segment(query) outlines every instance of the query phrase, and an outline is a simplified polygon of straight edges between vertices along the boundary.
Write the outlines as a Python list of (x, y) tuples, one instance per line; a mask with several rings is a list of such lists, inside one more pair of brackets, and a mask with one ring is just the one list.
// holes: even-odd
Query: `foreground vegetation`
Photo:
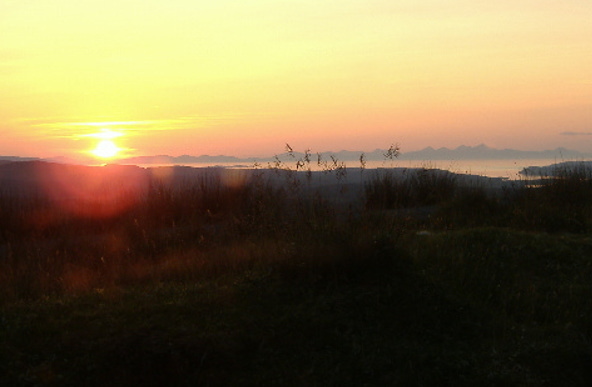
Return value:
[[(230, 385), (327, 386), (444, 385), (589, 386), (592, 382), (592, 198), (592, 181), (585, 171), (570, 172), (534, 185), (523, 181), (496, 191), (484, 185), (462, 185), (454, 175), (424, 169), (401, 178), (388, 171), (370, 171), (360, 202), (338, 205), (311, 191), (289, 171), (273, 181), (256, 174), (239, 185), (226, 185), (216, 169), (181, 187), (153, 183), (140, 199), (120, 213), (100, 218), (63, 214), (41, 195), (22, 197), (4, 195), (0, 201), (0, 385), (29, 386), (102, 385)], [(31, 222), (42, 214), (49, 222)]]

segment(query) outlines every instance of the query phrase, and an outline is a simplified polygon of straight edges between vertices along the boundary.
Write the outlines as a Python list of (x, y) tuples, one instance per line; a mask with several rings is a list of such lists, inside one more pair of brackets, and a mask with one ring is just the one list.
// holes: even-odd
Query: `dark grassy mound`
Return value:
[[(2, 197), (0, 209), (5, 216), (0, 224), (0, 386), (141, 385), (151, 386), (236, 385), (327, 386), (443, 385), (590, 386), (592, 382), (592, 241), (589, 232), (591, 202), (585, 194), (589, 180), (549, 180), (541, 188), (524, 185), (503, 191), (492, 191), (484, 187), (462, 187), (449, 175), (430, 176), (430, 170), (405, 183), (391, 177), (372, 179), (366, 188), (365, 205), (336, 206), (320, 195), (308, 193), (294, 179), (281, 186), (260, 179), (229, 187), (212, 174), (189, 186), (147, 185), (147, 192), (125, 211), (109, 217), (92, 218), (63, 213), (42, 196)], [(560, 199), (569, 183), (570, 201)], [(30, 223), (43, 213), (49, 221)]]

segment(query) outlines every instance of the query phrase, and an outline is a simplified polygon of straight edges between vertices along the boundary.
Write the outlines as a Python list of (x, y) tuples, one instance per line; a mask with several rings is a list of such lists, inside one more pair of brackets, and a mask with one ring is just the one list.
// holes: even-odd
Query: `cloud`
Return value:
[(129, 121), (75, 122), (53, 121), (54, 120), (33, 122), (30, 126), (36, 129), (37, 133), (50, 137), (57, 138), (61, 138), (78, 139), (86, 137), (92, 137), (96, 135), (97, 131), (113, 131), (127, 135), (133, 135), (141, 133), (163, 131), (188, 128), (198, 128), (214, 124), (216, 120), (210, 117), (182, 117), (174, 119), (151, 120)]
[(100, 137), (109, 136), (109, 133), (116, 133), (127, 138), (145, 135), (149, 133), (168, 132), (176, 135), (188, 130), (207, 129), (229, 124), (229, 123), (245, 121), (245, 117), (252, 117), (257, 115), (251, 114), (231, 113), (233, 114), (205, 115), (189, 115), (162, 119), (118, 121), (87, 121), (80, 119), (65, 120), (61, 117), (20, 118), (14, 121), (16, 126), (22, 128), (21, 134), (36, 140), (42, 138), (49, 140), (62, 139), (72, 141), (77, 141)]
[(592, 136), (592, 132), (580, 132), (567, 131), (559, 133), (562, 135), (571, 136)]

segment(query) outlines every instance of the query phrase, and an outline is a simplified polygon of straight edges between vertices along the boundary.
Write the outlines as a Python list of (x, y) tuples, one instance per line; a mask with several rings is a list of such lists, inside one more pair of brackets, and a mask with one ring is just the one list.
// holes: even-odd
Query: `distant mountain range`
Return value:
[(476, 160), (481, 159), (486, 160), (501, 159), (499, 160), (508, 159), (571, 159), (591, 157), (592, 155), (560, 147), (552, 150), (534, 151), (526, 151), (510, 149), (495, 149), (482, 144), (474, 147), (468, 146), (460, 146), (454, 149), (444, 148), (435, 149), (431, 147), (428, 147), (419, 151), (404, 153), (400, 159), (415, 160)]
[[(439, 148), (428, 147), (418, 151), (402, 152), (398, 159), (403, 160), (419, 160), (423, 161), (438, 160), (465, 160), (520, 159), (579, 160), (592, 157), (592, 155), (563, 148), (557, 148), (552, 150), (536, 151), (526, 151), (511, 149), (495, 149), (482, 144), (477, 146), (461, 146), (452, 149), (443, 147)], [(256, 163), (266, 164), (275, 160), (275, 156), (264, 157), (241, 158), (232, 156), (218, 155), (213, 156), (209, 155), (192, 156), (188, 155), (175, 156), (165, 155), (157, 155), (155, 156), (143, 156), (121, 159), (113, 162), (119, 164), (150, 165), (181, 165), (204, 164), (214, 165), (219, 164), (252, 165)], [(366, 160), (371, 161), (380, 161), (386, 159), (387, 150), (377, 149), (370, 152), (356, 151), (322, 152), (322, 159), (330, 161), (331, 156), (340, 161), (358, 161), (363, 153)], [(304, 158), (305, 154), (300, 152), (277, 154), (278, 159), (285, 162)], [(39, 158), (8, 156), (0, 156), (0, 162), (15, 161), (25, 161), (40, 160)], [(64, 158), (53, 158), (45, 161), (68, 163), (77, 163), (72, 160)], [(311, 161), (316, 163), (318, 154), (314, 153), (311, 157)]]
[(119, 160), (120, 163), (124, 163), (142, 165), (158, 164), (160, 165), (171, 164), (175, 165), (196, 164), (236, 163), (238, 164), (247, 162), (252, 163), (253, 160), (264, 160), (262, 159), (254, 159), (240, 158), (232, 156), (216, 155), (218, 156), (203, 155), (197, 156), (183, 155), (179, 156), (159, 155), (154, 156), (140, 156)]
[[(443, 147), (439, 148), (428, 147), (418, 151), (402, 152), (397, 159), (404, 160), (472, 160), (481, 159), (485, 160), (498, 159), (555, 159), (559, 160), (566, 159), (580, 159), (592, 156), (584, 153), (563, 148), (557, 148), (553, 150), (535, 151), (526, 151), (510, 149), (497, 149), (488, 147), (484, 145), (476, 146), (462, 146), (452, 149)], [(274, 157), (254, 158), (242, 158), (221, 155), (213, 156), (208, 155), (194, 156), (185, 155), (177, 156), (160, 155), (158, 156), (144, 156), (125, 159), (119, 162), (142, 165), (159, 164), (205, 164), (228, 163), (252, 165), (254, 163), (266, 163), (274, 161)], [(366, 160), (371, 161), (381, 161), (386, 159), (387, 149), (377, 149), (370, 152), (344, 150), (336, 152), (322, 152), (323, 160), (330, 160), (331, 156), (340, 161), (358, 161), (363, 153)], [(285, 161), (296, 160), (304, 158), (305, 154), (301, 152), (293, 152), (276, 155), (280, 160)], [(313, 162), (316, 162), (317, 154), (313, 153), (311, 157)]]

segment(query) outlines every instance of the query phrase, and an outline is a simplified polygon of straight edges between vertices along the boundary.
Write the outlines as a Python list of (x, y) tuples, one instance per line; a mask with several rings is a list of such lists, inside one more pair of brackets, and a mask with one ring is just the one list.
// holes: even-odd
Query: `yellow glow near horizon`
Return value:
[(123, 136), (123, 133), (109, 129), (101, 129), (101, 131), (99, 132), (86, 135), (87, 137), (91, 137), (99, 139), (108, 140), (112, 140), (119, 137)]

